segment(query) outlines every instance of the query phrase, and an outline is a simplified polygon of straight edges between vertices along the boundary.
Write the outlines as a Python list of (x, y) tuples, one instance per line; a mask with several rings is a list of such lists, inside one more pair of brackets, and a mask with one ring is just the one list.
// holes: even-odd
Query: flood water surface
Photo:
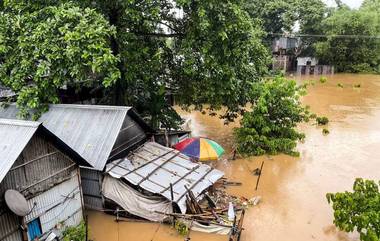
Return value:
[[(299, 127), (306, 135), (305, 142), (299, 144), (297, 148), (301, 155), (297, 158), (284, 155), (245, 158), (232, 161), (219, 161), (216, 166), (225, 172), (227, 178), (233, 181), (243, 182), (242, 186), (228, 188), (229, 193), (250, 198), (256, 196), (262, 196), (260, 204), (248, 210), (244, 222), (243, 241), (296, 241), (316, 240), (323, 241), (359, 241), (358, 234), (348, 234), (337, 231), (332, 222), (333, 218), (332, 209), (326, 201), (325, 193), (351, 190), (356, 177), (380, 180), (380, 159), (378, 158), (380, 150), (380, 76), (340, 74), (328, 77), (328, 81), (323, 84), (319, 82), (319, 78), (315, 78), (314, 85), (310, 85), (308, 89), (309, 94), (305, 96), (303, 102), (311, 107), (312, 111), (319, 115), (327, 116), (330, 121), (327, 127), (331, 133), (326, 136), (322, 134), (322, 128), (310, 124), (303, 124)], [(116, 224), (113, 217), (95, 212), (89, 212), (90, 236), (95, 241), (131, 240), (136, 241), (166, 240), (165, 241), (184, 240), (172, 229), (165, 225), (125, 222)], [(180, 111), (183, 116), (191, 119), (191, 126), (194, 136), (206, 136), (219, 142), (229, 154), (233, 147), (233, 128), (237, 127), (239, 123), (233, 123), (227, 126), (220, 119), (196, 112), (188, 113)], [(227, 240), (227, 236), (220, 236), (191, 232), (191, 240)], [(260, 166), (264, 162), (262, 176), (257, 190), (255, 190), (257, 178), (251, 172)], [(304, 83), (313, 77), (297, 80)], [(360, 84), (360, 88), (354, 86)]]

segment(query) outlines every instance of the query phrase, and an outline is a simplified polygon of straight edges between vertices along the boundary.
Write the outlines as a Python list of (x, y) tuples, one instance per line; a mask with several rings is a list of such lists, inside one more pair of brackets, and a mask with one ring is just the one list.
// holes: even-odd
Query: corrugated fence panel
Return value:
[(64, 222), (66, 226), (71, 226), (78, 225), (82, 219), (82, 208), (80, 187), (76, 170), (72, 174), (72, 178), (35, 197), (27, 201), (32, 211), (26, 218), (26, 222), (29, 222), (38, 217), (40, 218), (42, 230), (43, 233), (49, 232), (57, 223)]
[(102, 209), (103, 207), (103, 200), (101, 192), (101, 182), (102, 174), (98, 171), (90, 169), (82, 168), (80, 169), (81, 173), (81, 181), (84, 201), (86, 208), (93, 209)]

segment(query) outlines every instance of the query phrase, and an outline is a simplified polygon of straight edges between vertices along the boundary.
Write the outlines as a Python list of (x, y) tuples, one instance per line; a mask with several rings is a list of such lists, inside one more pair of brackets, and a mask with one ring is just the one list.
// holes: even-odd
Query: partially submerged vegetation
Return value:
[(321, 82), (319, 83), (326, 83), (327, 81), (327, 77), (322, 76), (319, 81)]
[(75, 227), (67, 227), (63, 233), (63, 241), (86, 241), (86, 226), (84, 222), (81, 222), (80, 225), (79, 225)]
[(323, 116), (319, 117), (317, 117), (316, 120), (317, 125), (322, 125), (320, 126), (327, 125), (329, 123), (329, 119), (327, 117)]
[(241, 127), (235, 130), (235, 135), (238, 146), (238, 152), (245, 155), (256, 155), (284, 153), (292, 155), (296, 155), (300, 154), (295, 149), (297, 142), (304, 139), (305, 135), (299, 132), (296, 128), (299, 123), (305, 122), (309, 121), (310, 115), (308, 107), (304, 107), (301, 103), (300, 97), (306, 93), (304, 86), (297, 86), (296, 82), (292, 80), (288, 80), (283, 77), (275, 77), (255, 86), (255, 91), (258, 97), (254, 104), (252, 111), (245, 113), (241, 122)]

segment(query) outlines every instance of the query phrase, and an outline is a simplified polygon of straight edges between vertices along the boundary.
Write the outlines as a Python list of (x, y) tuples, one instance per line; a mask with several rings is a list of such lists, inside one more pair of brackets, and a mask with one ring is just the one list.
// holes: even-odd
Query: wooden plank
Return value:
[(38, 158), (33, 159), (22, 164), (17, 166), (10, 169), (10, 171), (12, 171), (27, 165), (39, 160), (45, 158), (59, 153), (59, 151), (54, 151), (56, 152), (49, 153), (45, 155), (37, 157)]

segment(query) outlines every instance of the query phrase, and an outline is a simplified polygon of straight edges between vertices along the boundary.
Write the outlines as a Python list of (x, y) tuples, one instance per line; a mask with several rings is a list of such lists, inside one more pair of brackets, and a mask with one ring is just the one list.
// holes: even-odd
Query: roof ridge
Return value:
[(0, 125), (9, 125), (20, 126), (29, 127), (33, 127), (37, 128), (38, 127), (41, 125), (41, 122), (33, 121), (24, 120), (14, 119), (6, 119), (0, 118)]
[(67, 108), (90, 109), (97, 109), (116, 110), (123, 110), (127, 111), (131, 109), (132, 107), (125, 106), (121, 106), (103, 105), (91, 105), (73, 104), (49, 104), (49, 107), (58, 108)]
[[(73, 108), (84, 109), (100, 109), (119, 110), (124, 110), (128, 111), (134, 107), (128, 106), (123, 106), (105, 105), (97, 105), (79, 104), (49, 104), (49, 107), (58, 108), (70, 108), (75, 109)], [(14, 103), (10, 103), (11, 106), (16, 106), (16, 104)], [(16, 108), (18, 109), (17, 106)]]

